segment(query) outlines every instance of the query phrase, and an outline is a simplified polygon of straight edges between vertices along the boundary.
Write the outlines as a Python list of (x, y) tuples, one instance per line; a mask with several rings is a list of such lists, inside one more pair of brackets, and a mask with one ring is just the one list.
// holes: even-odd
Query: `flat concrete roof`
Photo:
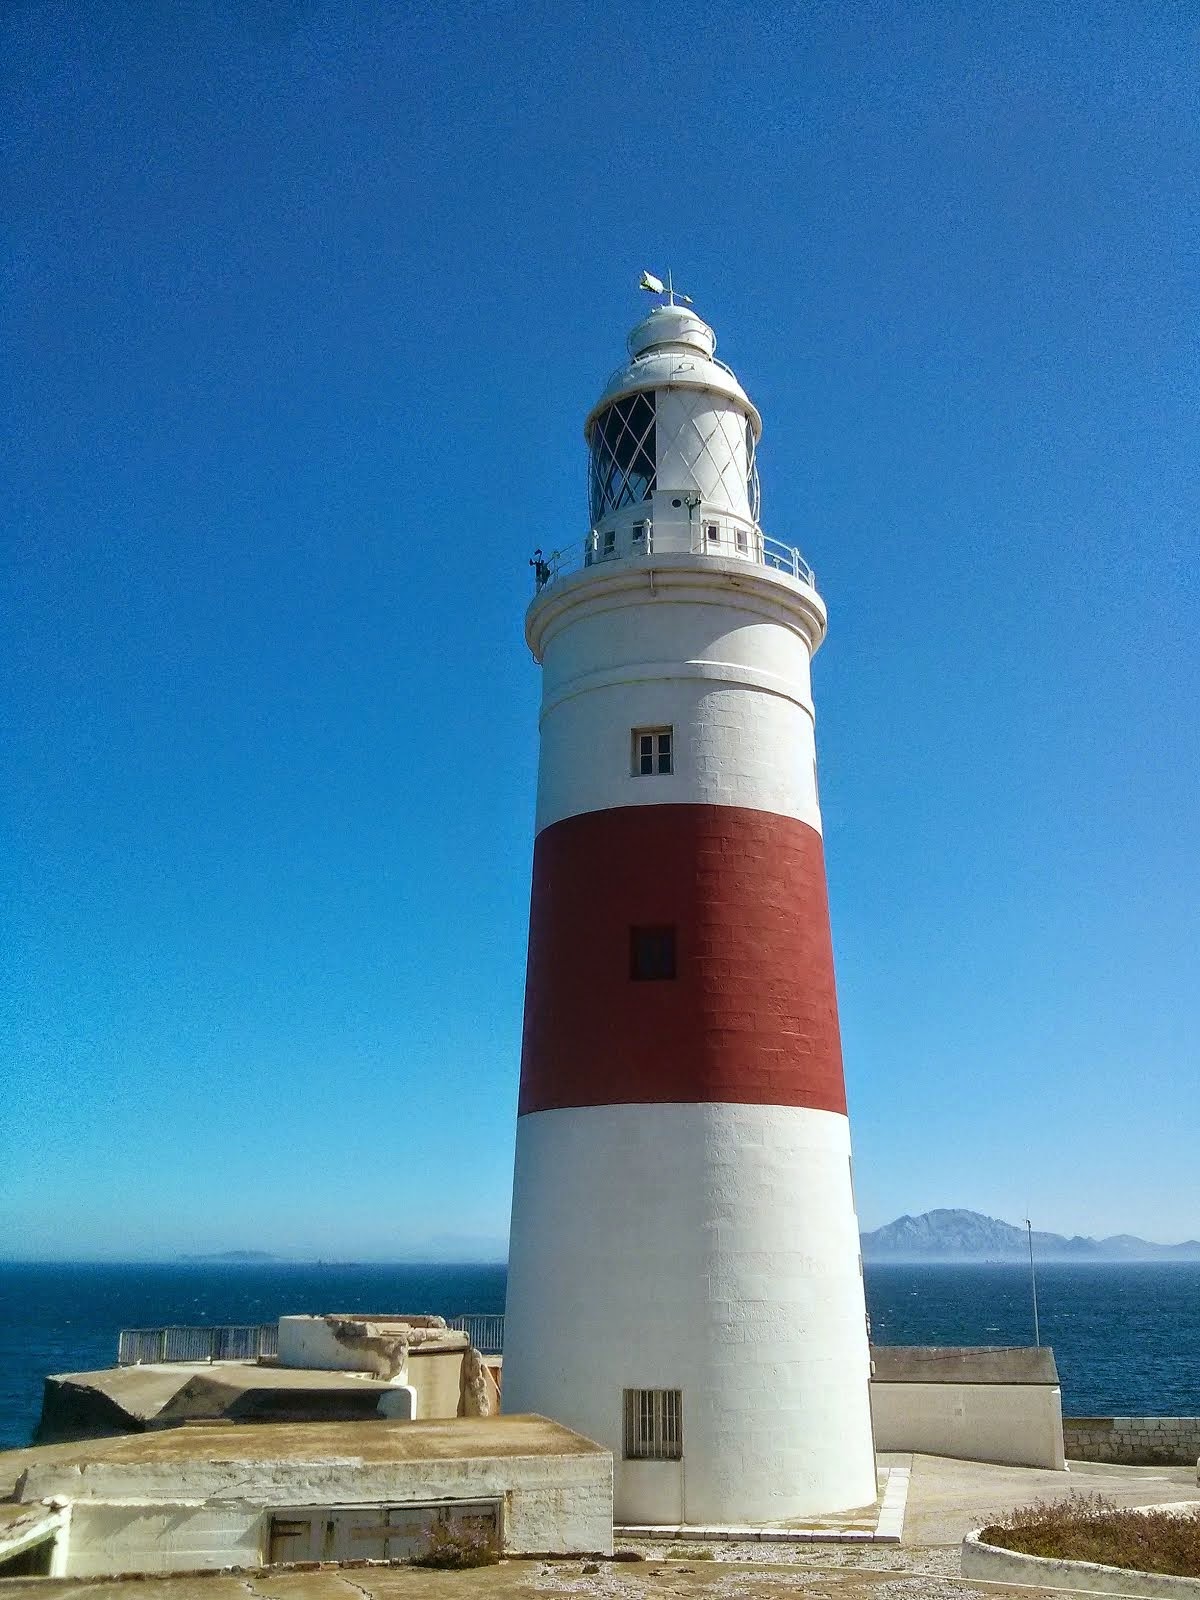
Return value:
[(410, 1422), (380, 1420), (322, 1423), (193, 1423), (165, 1430), (100, 1439), (41, 1446), (0, 1453), (0, 1485), (14, 1482), (24, 1470), (41, 1466), (84, 1467), (94, 1462), (114, 1466), (168, 1465), (198, 1459), (214, 1462), (306, 1461), (349, 1458), (367, 1463), (484, 1458), (546, 1457), (558, 1455), (607, 1454), (606, 1448), (553, 1421), (532, 1414), (485, 1418), (460, 1418)]
[(989, 1385), (1058, 1385), (1059, 1379), (1053, 1351), (1047, 1347), (930, 1347), (872, 1346), (871, 1355), (875, 1365), (874, 1381), (884, 1383), (959, 1383)]

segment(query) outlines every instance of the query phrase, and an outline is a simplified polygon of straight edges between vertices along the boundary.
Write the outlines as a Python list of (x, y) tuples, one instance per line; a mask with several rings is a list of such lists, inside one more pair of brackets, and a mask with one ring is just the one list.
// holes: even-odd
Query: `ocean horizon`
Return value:
[[(49, 1375), (114, 1366), (122, 1327), (271, 1322), (288, 1313), (432, 1312), (447, 1315), (503, 1312), (507, 1271), (504, 1262), (295, 1262), (221, 1259), (162, 1262), (0, 1262), (0, 1448), (27, 1445), (39, 1415), (43, 1380)], [(1054, 1348), (1061, 1380), (1064, 1415), (1200, 1416), (1200, 1263), (1148, 1261), (1102, 1263), (1091, 1260), (1038, 1262), (1037, 1277), (1041, 1342)], [(1032, 1345), (1032, 1295), (1027, 1262), (865, 1261), (865, 1284), (874, 1342), (892, 1345)]]

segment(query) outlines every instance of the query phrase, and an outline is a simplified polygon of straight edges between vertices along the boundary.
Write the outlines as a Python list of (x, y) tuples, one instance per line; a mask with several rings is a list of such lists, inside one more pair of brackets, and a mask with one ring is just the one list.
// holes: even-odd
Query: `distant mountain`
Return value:
[[(960, 1209), (938, 1209), (914, 1217), (909, 1215), (861, 1236), (864, 1260), (905, 1260), (960, 1259), (998, 1261), (1028, 1259), (1028, 1236), (1024, 1228), (971, 1211)], [(1079, 1236), (1068, 1237), (1035, 1229), (1032, 1236), (1035, 1257), (1075, 1260), (1200, 1260), (1200, 1241), (1190, 1240), (1181, 1244), (1165, 1246), (1124, 1234), (1101, 1239)]]
[(222, 1252), (207, 1254), (183, 1254), (180, 1259), (188, 1262), (236, 1264), (255, 1264), (278, 1261), (280, 1258), (268, 1252), (253, 1250), (230, 1250)]

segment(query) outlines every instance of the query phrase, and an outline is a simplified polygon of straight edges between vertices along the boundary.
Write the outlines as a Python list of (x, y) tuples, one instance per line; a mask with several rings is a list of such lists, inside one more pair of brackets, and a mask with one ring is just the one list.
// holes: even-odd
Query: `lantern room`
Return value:
[(716, 358), (714, 331), (686, 305), (668, 304), (655, 307), (628, 335), (629, 361), (614, 373), (584, 426), (589, 450), (590, 560), (669, 551), (735, 555), (762, 560), (756, 451), (762, 420), (731, 369)]

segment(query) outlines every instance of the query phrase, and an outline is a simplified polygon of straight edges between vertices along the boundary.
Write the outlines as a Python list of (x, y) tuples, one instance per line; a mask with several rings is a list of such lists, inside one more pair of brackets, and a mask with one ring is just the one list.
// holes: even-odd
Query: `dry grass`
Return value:
[(411, 1565), (420, 1567), (447, 1570), (458, 1570), (493, 1565), (499, 1561), (499, 1552), (494, 1538), (487, 1533), (461, 1527), (451, 1521), (437, 1522), (431, 1531), (428, 1544), (422, 1555), (412, 1558)]
[(1177, 1513), (1162, 1511), (1145, 1512), (1118, 1507), (1097, 1493), (1054, 1501), (1040, 1501), (1013, 1511), (981, 1531), (984, 1542), (1020, 1553), (1049, 1558), (1091, 1562), (1111, 1566), (1185, 1577), (1200, 1577), (1200, 1507)]

